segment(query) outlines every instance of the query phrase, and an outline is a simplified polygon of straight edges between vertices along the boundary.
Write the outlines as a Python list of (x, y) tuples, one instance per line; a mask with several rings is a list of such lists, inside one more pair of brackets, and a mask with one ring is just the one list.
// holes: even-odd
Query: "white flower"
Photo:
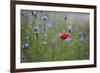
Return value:
[(64, 40), (67, 42), (71, 42), (73, 40), (69, 37), (66, 39)]
[(38, 32), (34, 32), (35, 35), (38, 35), (40, 33)]
[(34, 15), (38, 13), (36, 11), (32, 11), (33, 16)]
[(47, 45), (47, 43), (48, 42), (44, 41), (43, 40), (42, 45)]
[(43, 34), (43, 38), (46, 38), (47, 36), (47, 34)]
[(30, 36), (26, 36), (25, 39), (28, 40), (30, 39)]
[(42, 18), (44, 21), (47, 20), (47, 16), (42, 16)]
[(47, 31), (47, 28), (43, 27), (45, 28), (42, 28), (43, 33), (44, 32)]

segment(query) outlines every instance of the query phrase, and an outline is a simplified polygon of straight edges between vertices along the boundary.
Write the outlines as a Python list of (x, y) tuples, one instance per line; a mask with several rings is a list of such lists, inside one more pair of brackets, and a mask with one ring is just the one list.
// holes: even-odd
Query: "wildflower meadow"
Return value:
[(20, 32), (21, 40), (20, 38), (21, 46), (20, 44), (21, 52), (21, 61), (22, 63), (35, 62), (42, 62), (59, 61), (64, 61), (81, 60), (85, 60), (89, 59), (89, 36), (89, 29), (90, 31), (89, 24), (90, 24), (89, 21), (90, 20), (89, 17), (90, 16), (89, 13), (85, 13), (71, 12), (51, 11), (47, 11), (35, 10), (21, 10), (20, 15), (21, 21), (20, 19), (21, 33)]

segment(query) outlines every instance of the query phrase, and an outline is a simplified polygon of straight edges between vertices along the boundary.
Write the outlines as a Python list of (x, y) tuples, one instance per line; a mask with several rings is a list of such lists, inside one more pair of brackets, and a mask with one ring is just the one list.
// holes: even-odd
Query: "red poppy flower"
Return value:
[(69, 36), (69, 34), (65, 32), (58, 34), (58, 38), (65, 39), (67, 39)]

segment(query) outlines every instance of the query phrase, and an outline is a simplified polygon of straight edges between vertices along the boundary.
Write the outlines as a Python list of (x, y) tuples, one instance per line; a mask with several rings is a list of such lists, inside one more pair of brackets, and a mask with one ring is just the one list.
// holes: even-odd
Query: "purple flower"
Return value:
[(83, 35), (83, 32), (78, 32), (78, 35)]
[(86, 32), (83, 32), (83, 35), (86, 35)]
[(37, 11), (32, 11), (32, 14), (35, 18), (37, 15)]
[(27, 44), (25, 44), (21, 47), (24, 49), (28, 49), (30, 47), (29, 44), (25, 43)]
[(66, 39), (64, 40), (67, 42), (71, 42), (73, 40), (69, 37)]
[(68, 26), (68, 29), (71, 30), (72, 30), (72, 26)]
[(85, 35), (87, 33), (85, 32), (78, 32), (78, 35)]
[(72, 31), (72, 26), (68, 26), (68, 32), (71, 33)]
[(42, 20), (45, 20), (43, 21), (47, 20), (47, 16), (42, 16)]
[(53, 26), (53, 24), (49, 23), (47, 25), (48, 28), (52, 28)]
[(65, 16), (64, 19), (67, 20), (67, 16)]
[(38, 29), (38, 27), (35, 27), (34, 29), (34, 33), (32, 34), (38, 35), (39, 34)]
[(42, 23), (39, 22), (38, 25), (40, 27), (42, 27)]
[(87, 41), (86, 38), (82, 37), (80, 39), (81, 42), (86, 42)]

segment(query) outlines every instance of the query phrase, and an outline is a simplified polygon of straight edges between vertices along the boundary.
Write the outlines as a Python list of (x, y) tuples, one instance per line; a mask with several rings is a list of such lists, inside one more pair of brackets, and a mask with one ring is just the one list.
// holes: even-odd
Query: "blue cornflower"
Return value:
[(40, 21), (38, 24), (38, 27), (42, 27), (42, 23)]
[(83, 35), (83, 32), (78, 32), (78, 35)]
[(71, 33), (72, 31), (72, 26), (68, 26), (68, 32)]
[(32, 11), (32, 14), (35, 18), (37, 15), (37, 11)]
[(86, 38), (82, 37), (80, 39), (81, 42), (86, 42), (87, 41)]
[(86, 32), (83, 32), (83, 35), (86, 35)]
[(34, 30), (34, 34), (37, 35), (39, 34), (38, 29), (38, 27), (35, 27)]
[(87, 33), (85, 32), (78, 32), (78, 35), (85, 35)]
[(43, 21), (47, 20), (47, 16), (42, 16), (42, 20), (45, 20)]
[(68, 29), (71, 30), (72, 30), (72, 26), (68, 26)]
[(64, 19), (67, 20), (67, 16), (65, 16)]
[(22, 47), (24, 49), (28, 49), (30, 47), (29, 44), (25, 43)]

